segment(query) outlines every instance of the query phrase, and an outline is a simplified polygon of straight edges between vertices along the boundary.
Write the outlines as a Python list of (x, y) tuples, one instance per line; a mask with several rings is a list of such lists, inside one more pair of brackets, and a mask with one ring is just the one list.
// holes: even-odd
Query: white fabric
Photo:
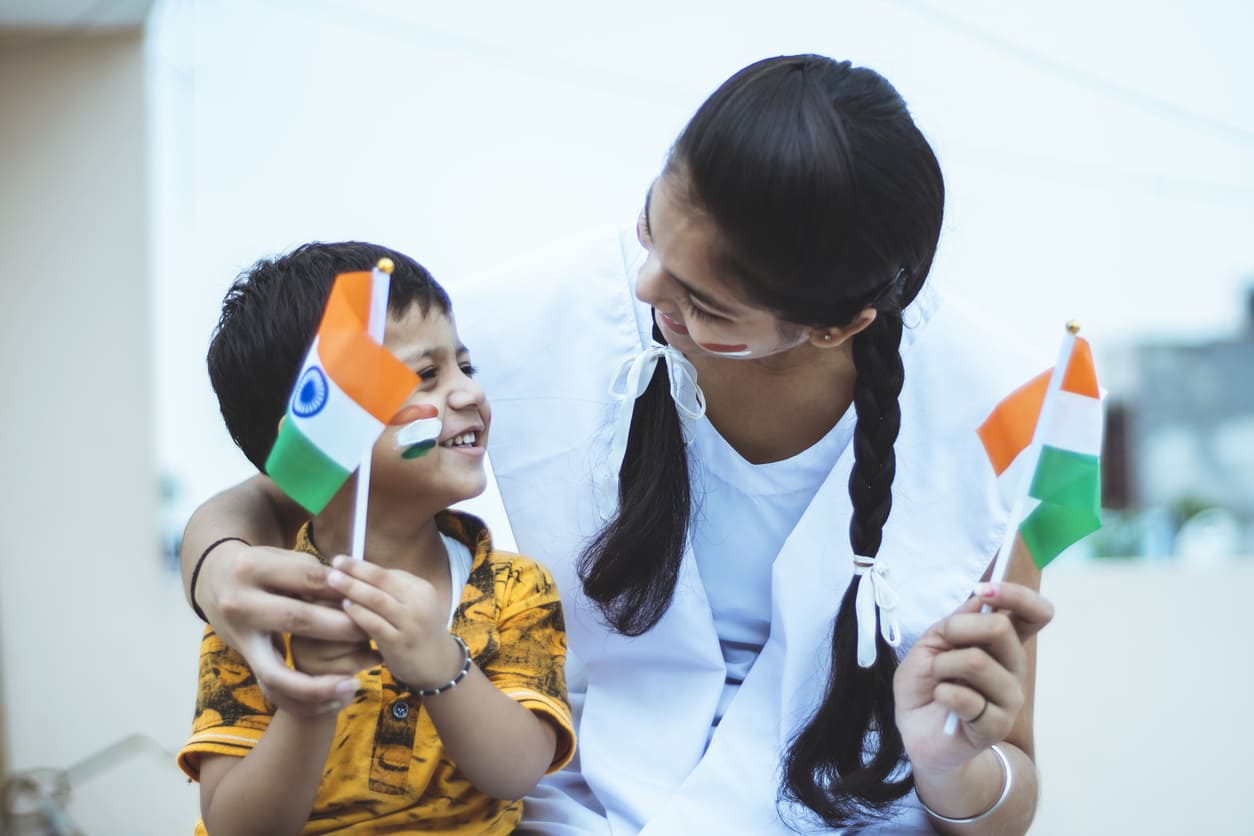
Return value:
[(462, 598), (463, 591), (469, 578), (473, 562), (473, 555), (468, 546), (460, 541), (441, 532), (440, 537), (444, 545), (448, 559), (450, 574), (450, 588), (451, 592), (448, 625), (451, 629), (453, 620)]
[(786, 460), (761, 464), (748, 463), (707, 420), (685, 422), (692, 444), (689, 457), (692, 476), (693, 513), (690, 528), (690, 540), (699, 575), (708, 598), (726, 670), (725, 680), (712, 726), (717, 727), (769, 636), (771, 619), (771, 572), (775, 557), (852, 437), (855, 416), (851, 409), (823, 438), (802, 452)]
[(861, 577), (855, 599), (855, 610), (857, 629), (857, 661), (860, 667), (869, 668), (875, 663), (877, 654), (876, 632), (877, 614), (880, 630), (887, 644), (894, 649), (901, 645), (901, 633), (896, 614), (899, 599), (888, 580), (888, 568), (882, 560), (856, 555), (854, 562), (854, 574)]
[[(650, 345), (649, 316), (634, 302), (629, 266), (639, 260), (639, 248), (630, 232), (573, 239), (483, 275), (448, 283), (462, 337), (473, 353), (494, 411), (490, 456), (518, 548), (548, 565), (564, 598), (571, 661), (583, 673), (570, 679), (580, 738), (579, 774), (568, 770), (546, 780), (542, 798), (526, 807), (527, 833), (563, 833), (582, 827), (616, 834), (791, 833), (784, 819), (806, 823), (801, 809), (777, 802), (780, 758), (793, 735), (812, 714), (825, 689), (831, 624), (855, 567), (848, 539), (850, 450), (843, 451), (771, 563), (770, 634), (711, 738), (710, 731), (724, 687), (726, 667), (701, 572), (690, 551), (681, 565), (672, 605), (655, 627), (637, 638), (611, 633), (581, 591), (574, 560), (599, 526), (594, 475), (606, 464), (618, 402), (608, 394), (608, 384), (622, 364)], [(998, 548), (1007, 513), (974, 430), (996, 402), (1044, 365), (1018, 363), (1011, 342), (990, 339), (982, 317), (925, 292), (908, 313), (903, 359), (906, 371), (892, 515), (885, 528), (880, 555), (892, 567), (902, 651), (966, 598)], [(910, 795), (882, 833), (932, 832), (924, 814)]]
[(646, 391), (660, 359), (666, 364), (671, 397), (680, 414), (689, 420), (699, 420), (704, 417), (706, 408), (704, 396), (697, 383), (697, 372), (684, 355), (670, 346), (652, 343), (633, 356), (626, 359), (619, 372), (612, 380), (609, 390), (611, 397), (619, 401), (609, 453), (598, 474), (597, 487), (602, 518), (607, 519), (615, 514), (617, 503), (618, 473), (626, 450), (631, 422), (636, 400)]

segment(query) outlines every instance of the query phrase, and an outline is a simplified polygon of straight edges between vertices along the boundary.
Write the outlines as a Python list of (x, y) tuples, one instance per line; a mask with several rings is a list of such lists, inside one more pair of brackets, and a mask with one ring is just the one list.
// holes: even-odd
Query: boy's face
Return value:
[(483, 389), (471, 378), (474, 371), (467, 348), (461, 344), (452, 318), (434, 307), (425, 316), (416, 304), (398, 318), (389, 315), (383, 345), (423, 379), (397, 415), (404, 415), (408, 406), (425, 405), (435, 409), (443, 426), (435, 447), (416, 457), (397, 444), (397, 435), (403, 426), (388, 426), (374, 447), (372, 489), (385, 491), (390, 495), (412, 495), (424, 505), (432, 504), (440, 509), (482, 493), (486, 486), (484, 459), (491, 414)]

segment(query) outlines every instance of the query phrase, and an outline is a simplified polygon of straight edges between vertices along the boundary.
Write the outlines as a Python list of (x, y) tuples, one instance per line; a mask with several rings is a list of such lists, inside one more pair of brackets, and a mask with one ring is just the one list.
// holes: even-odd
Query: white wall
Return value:
[[(0, 488), (0, 657), (3, 663), (3, 723), (9, 768), (69, 767), (131, 733), (145, 734), (167, 749), (185, 739), (195, 697), (197, 622), (182, 600), (177, 578), (162, 562), (157, 539), (157, 486), (152, 439), (155, 424), (150, 332), (149, 211), (143, 37), (135, 32), (87, 39), (39, 37), (0, 46), (0, 275), (3, 279), (0, 337), (4, 480)], [(115, 831), (186, 791), (165, 760), (155, 771), (172, 782), (163, 794), (126, 779), (125, 768), (92, 814), (92, 833)]]

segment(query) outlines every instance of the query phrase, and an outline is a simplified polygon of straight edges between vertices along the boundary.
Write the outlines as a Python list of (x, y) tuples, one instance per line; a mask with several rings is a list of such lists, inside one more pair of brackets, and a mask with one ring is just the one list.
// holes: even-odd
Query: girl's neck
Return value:
[(740, 360), (703, 356), (690, 358), (698, 371), (698, 380), (707, 401), (707, 417), (725, 440), (747, 461), (757, 464), (779, 461), (796, 455), (822, 439), (851, 407), (856, 377), (849, 343), (832, 348), (818, 348), (805, 344), (787, 352), (760, 360)]

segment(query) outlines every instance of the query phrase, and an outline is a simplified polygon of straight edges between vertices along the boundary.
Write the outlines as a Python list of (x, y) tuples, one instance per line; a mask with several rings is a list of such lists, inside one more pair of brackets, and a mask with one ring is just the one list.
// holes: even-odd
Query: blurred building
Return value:
[(1167, 509), (1180, 525), (1196, 517), (1195, 527), (1207, 526), (1216, 537), (1223, 535), (1243, 554), (1254, 554), (1254, 313), (1254, 287), (1246, 299), (1247, 316), (1243, 329), (1233, 337), (1189, 344), (1146, 342), (1133, 350), (1135, 387), (1126, 401), (1110, 410), (1111, 463), (1109, 505)]

